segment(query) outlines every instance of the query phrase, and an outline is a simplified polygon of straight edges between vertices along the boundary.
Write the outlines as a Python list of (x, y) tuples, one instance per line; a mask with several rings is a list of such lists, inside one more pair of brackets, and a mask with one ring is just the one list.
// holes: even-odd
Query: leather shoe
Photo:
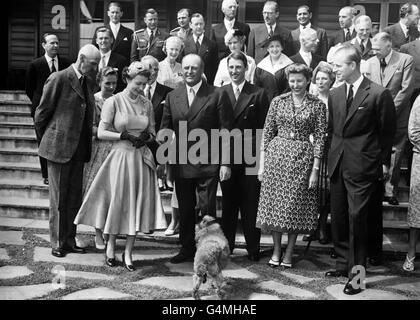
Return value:
[(330, 257), (333, 259), (337, 259), (338, 257), (334, 249), (333, 248), (330, 252)]
[(390, 197), (388, 201), (389, 204), (392, 205), (399, 205), (399, 202), (396, 197)]
[(355, 289), (353, 287), (351, 283), (351, 281), (348, 281), (345, 286), (343, 292), (348, 295), (354, 295), (359, 293), (363, 290), (361, 288)]
[(346, 271), (340, 270), (329, 270), (331, 271), (327, 271), (325, 275), (327, 277), (333, 278), (334, 277), (348, 277), (348, 275)]
[(52, 255), (56, 257), (61, 258), (66, 256), (66, 251), (61, 248), (55, 248), (57, 249), (52, 249)]
[(370, 257), (368, 260), (369, 264), (372, 266), (378, 266), (382, 264), (382, 259), (378, 257)]
[(75, 253), (84, 254), (86, 252), (84, 248), (79, 247), (75, 245), (73, 246), (67, 246), (62, 248), (68, 253)]
[(45, 185), (49, 185), (49, 181), (48, 178), (44, 178), (43, 181), (43, 182)]
[(125, 261), (125, 253), (122, 253), (122, 261), (124, 266), (128, 271), (132, 272), (136, 270), (135, 266), (131, 264), (127, 264)]
[(117, 265), (117, 261), (116, 260), (114, 256), (114, 258), (110, 258), (105, 255), (105, 259), (106, 265), (110, 266), (111, 267), (115, 267)]
[(179, 253), (170, 259), (170, 261), (172, 264), (176, 264), (188, 261), (193, 261), (194, 255), (195, 254), (186, 254), (182, 252)]
[(256, 253), (252, 254), (248, 254), (247, 258), (251, 261), (258, 262), (260, 259), (260, 255), (259, 253)]

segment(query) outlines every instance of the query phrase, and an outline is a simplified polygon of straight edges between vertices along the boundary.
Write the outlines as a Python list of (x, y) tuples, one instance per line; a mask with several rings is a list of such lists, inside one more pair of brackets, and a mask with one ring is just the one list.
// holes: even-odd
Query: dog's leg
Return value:
[(200, 300), (200, 298), (199, 289), (203, 280), (201, 277), (196, 274), (194, 274), (193, 277), (193, 298), (196, 300)]
[(214, 279), (217, 287), (216, 292), (218, 296), (221, 300), (225, 300), (227, 297), (227, 293), (224, 287), (224, 279), (222, 274), (221, 272), (216, 275), (215, 275)]

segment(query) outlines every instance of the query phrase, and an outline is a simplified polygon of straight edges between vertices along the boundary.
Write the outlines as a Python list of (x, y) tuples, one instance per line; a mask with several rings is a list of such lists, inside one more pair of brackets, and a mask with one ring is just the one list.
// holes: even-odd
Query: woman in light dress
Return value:
[(121, 92), (107, 99), (104, 104), (98, 129), (98, 139), (113, 141), (113, 146), (108, 156), (99, 170), (85, 197), (74, 223), (89, 225), (102, 230), (104, 234), (109, 236), (105, 252), (107, 265), (112, 267), (117, 265), (115, 255), (115, 245), (117, 235), (126, 235), (126, 244), (122, 259), (123, 264), (128, 271), (135, 271), (132, 259), (132, 251), (137, 233), (166, 228), (166, 222), (157, 183), (156, 166), (152, 153), (145, 143), (155, 138), (154, 115), (152, 103), (143, 96), (143, 90), (149, 79), (150, 73), (148, 66), (136, 61), (131, 63), (129, 67), (124, 69), (123, 75), (128, 87)]
[(183, 83), (182, 71), (181, 64), (177, 60), (179, 56), (183, 49), (184, 45), (183, 41), (179, 37), (175, 36), (170, 36), (165, 42), (163, 49), (167, 56), (163, 61), (159, 62), (159, 70), (157, 78), (157, 82), (167, 86), (173, 89), (177, 88), (179, 84)]

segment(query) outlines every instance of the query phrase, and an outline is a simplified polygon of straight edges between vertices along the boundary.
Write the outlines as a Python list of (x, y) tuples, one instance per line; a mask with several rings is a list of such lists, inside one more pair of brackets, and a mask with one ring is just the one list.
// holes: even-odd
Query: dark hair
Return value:
[(329, 63), (322, 61), (321, 61), (315, 69), (314, 68), (312, 79), (312, 83), (315, 83), (316, 81), (316, 77), (318, 72), (322, 72), (328, 75), (332, 83), (332, 85), (335, 81), (336, 76), (333, 70), (333, 68)]
[(58, 39), (57, 35), (53, 33), (44, 33), (42, 36), (41, 42), (44, 44), (47, 43), (47, 39), (46, 39), (47, 37), (52, 35), (57, 37), (57, 39)]
[(114, 36), (111, 29), (109, 27), (105, 26), (100, 26), (102, 27), (98, 27), (95, 32), (95, 39), (96, 39), (99, 32), (107, 32), (110, 37), (112, 40), (113, 43), (115, 41)]
[(406, 18), (404, 17), (408, 14), (411, 14), (413, 10), (413, 6), (418, 6), (415, 3), (409, 2), (401, 6), (399, 13), (400, 17), (401, 18)]
[(297, 10), (298, 12), (299, 10), (299, 9), (303, 8), (307, 9), (308, 13), (312, 13), (312, 12), (309, 6), (305, 5), (302, 5), (298, 7)]
[(234, 52), (230, 54), (227, 59), (227, 64), (229, 64), (230, 59), (240, 60), (242, 61), (245, 68), (247, 68), (248, 64), (246, 56), (241, 52)]
[(191, 15), (191, 10), (187, 8), (182, 8), (176, 13), (178, 14), (185, 11), (185, 13), (186, 11), (189, 18)]
[(192, 21), (192, 18), (202, 18), (204, 21), (204, 16), (200, 13), (194, 13), (193, 15), (192, 13), (191, 19)]
[(303, 74), (309, 83), (310, 79), (311, 81), (312, 73), (312, 69), (304, 64), (296, 63), (294, 63), (286, 67), (285, 72), (287, 79), (289, 79), (290, 74)]
[(351, 44), (344, 44), (336, 50), (335, 54), (340, 51), (343, 50), (345, 50), (347, 54), (346, 54), (348, 62), (356, 62), (357, 65), (360, 65), (361, 61), (362, 54), (360, 49)]
[(119, 7), (119, 8), (122, 13), (122, 5), (118, 2), (113, 1), (111, 2), (110, 2), (108, 6), (108, 11), (112, 5), (113, 6)]
[(106, 76), (115, 75), (118, 79), (118, 69), (116, 68), (108, 67), (108, 66), (103, 68), (97, 73), (96, 80), (98, 85), (100, 85), (100, 83), (103, 79)]
[(147, 9), (144, 16), (146, 17), (147, 14), (158, 14), (158, 13), (155, 9), (151, 8), (150, 8), (148, 9)]

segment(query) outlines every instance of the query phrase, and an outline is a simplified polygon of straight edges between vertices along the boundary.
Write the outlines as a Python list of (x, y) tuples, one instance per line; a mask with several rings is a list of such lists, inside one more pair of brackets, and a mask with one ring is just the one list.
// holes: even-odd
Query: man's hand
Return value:
[(226, 166), (221, 166), (219, 172), (219, 177), (220, 181), (224, 181), (229, 179), (231, 176), (231, 171), (230, 167)]

